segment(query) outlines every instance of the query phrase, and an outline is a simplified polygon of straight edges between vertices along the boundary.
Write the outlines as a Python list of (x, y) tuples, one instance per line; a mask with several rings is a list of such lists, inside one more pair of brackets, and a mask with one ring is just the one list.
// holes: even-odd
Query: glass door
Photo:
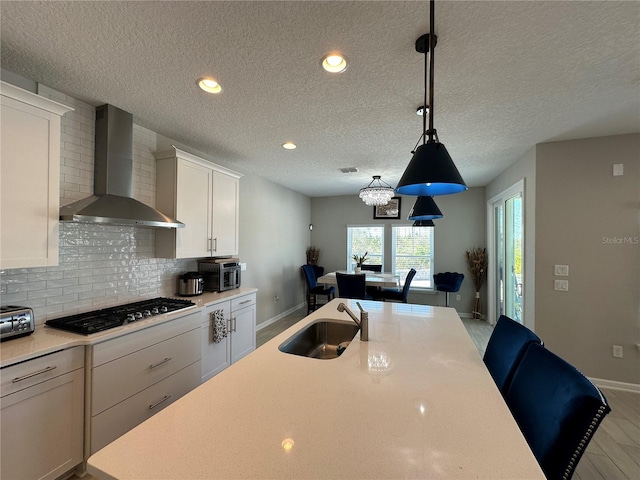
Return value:
[(500, 315), (505, 315), (523, 324), (524, 258), (523, 183), (520, 182), (490, 201), (491, 223), (493, 224), (491, 229), (493, 240), (490, 244), (492, 250), (489, 261), (490, 287), (490, 305), (489, 312), (491, 323), (495, 322)]

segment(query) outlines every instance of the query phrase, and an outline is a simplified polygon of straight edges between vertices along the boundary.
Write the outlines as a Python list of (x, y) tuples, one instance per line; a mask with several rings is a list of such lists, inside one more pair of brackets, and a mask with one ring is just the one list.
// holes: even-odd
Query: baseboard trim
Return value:
[(589, 378), (591, 382), (600, 388), (606, 388), (610, 389), (626, 391), (636, 393), (640, 393), (640, 384), (629, 383), (603, 379), (593, 378)]
[(306, 306), (306, 303), (303, 302), (274, 317), (265, 321), (260, 323), (261, 324), (256, 325), (256, 332), (272, 324), (285, 317), (302, 308)]

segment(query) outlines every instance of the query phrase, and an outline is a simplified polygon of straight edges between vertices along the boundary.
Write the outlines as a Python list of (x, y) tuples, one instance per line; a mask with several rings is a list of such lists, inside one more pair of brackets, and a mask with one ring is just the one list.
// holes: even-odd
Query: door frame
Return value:
[[(510, 198), (521, 192), (522, 197), (522, 272), (523, 284), (526, 280), (525, 273), (528, 267), (526, 253), (526, 224), (525, 179), (523, 178), (491, 198), (487, 202), (487, 233), (488, 261), (487, 284), (488, 293), (487, 300), (487, 320), (490, 325), (494, 325), (497, 321), (496, 296), (496, 286), (495, 288), (496, 277), (495, 273), (496, 267), (496, 260), (494, 254), (496, 249), (494, 205), (501, 200), (503, 204)], [(522, 316), (523, 326), (530, 322), (525, 313), (525, 306), (528, 300), (526, 285), (525, 283), (522, 290)]]

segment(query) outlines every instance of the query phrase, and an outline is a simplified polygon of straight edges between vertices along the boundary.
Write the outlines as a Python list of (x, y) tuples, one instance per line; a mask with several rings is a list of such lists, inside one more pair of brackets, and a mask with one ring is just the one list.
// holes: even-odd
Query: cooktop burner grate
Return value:
[(103, 309), (49, 320), (45, 322), (47, 326), (87, 335), (113, 328), (149, 317), (175, 311), (195, 305), (191, 300), (166, 298), (160, 298), (151, 299)]

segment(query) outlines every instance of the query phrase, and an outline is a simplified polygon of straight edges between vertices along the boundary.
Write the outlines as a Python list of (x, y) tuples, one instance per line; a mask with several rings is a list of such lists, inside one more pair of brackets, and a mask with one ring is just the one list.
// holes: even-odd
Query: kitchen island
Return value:
[(299, 330), (319, 319), (338, 319), (351, 323), (347, 314), (336, 311), (341, 300), (356, 313), (355, 301), (337, 298), (90, 457), (87, 472), (104, 479), (321, 478), (510, 478), (545, 478), (454, 309), (395, 303), (360, 302), (369, 313), (369, 342), (361, 342), (358, 334), (338, 359), (322, 360), (283, 353), (277, 348)]

